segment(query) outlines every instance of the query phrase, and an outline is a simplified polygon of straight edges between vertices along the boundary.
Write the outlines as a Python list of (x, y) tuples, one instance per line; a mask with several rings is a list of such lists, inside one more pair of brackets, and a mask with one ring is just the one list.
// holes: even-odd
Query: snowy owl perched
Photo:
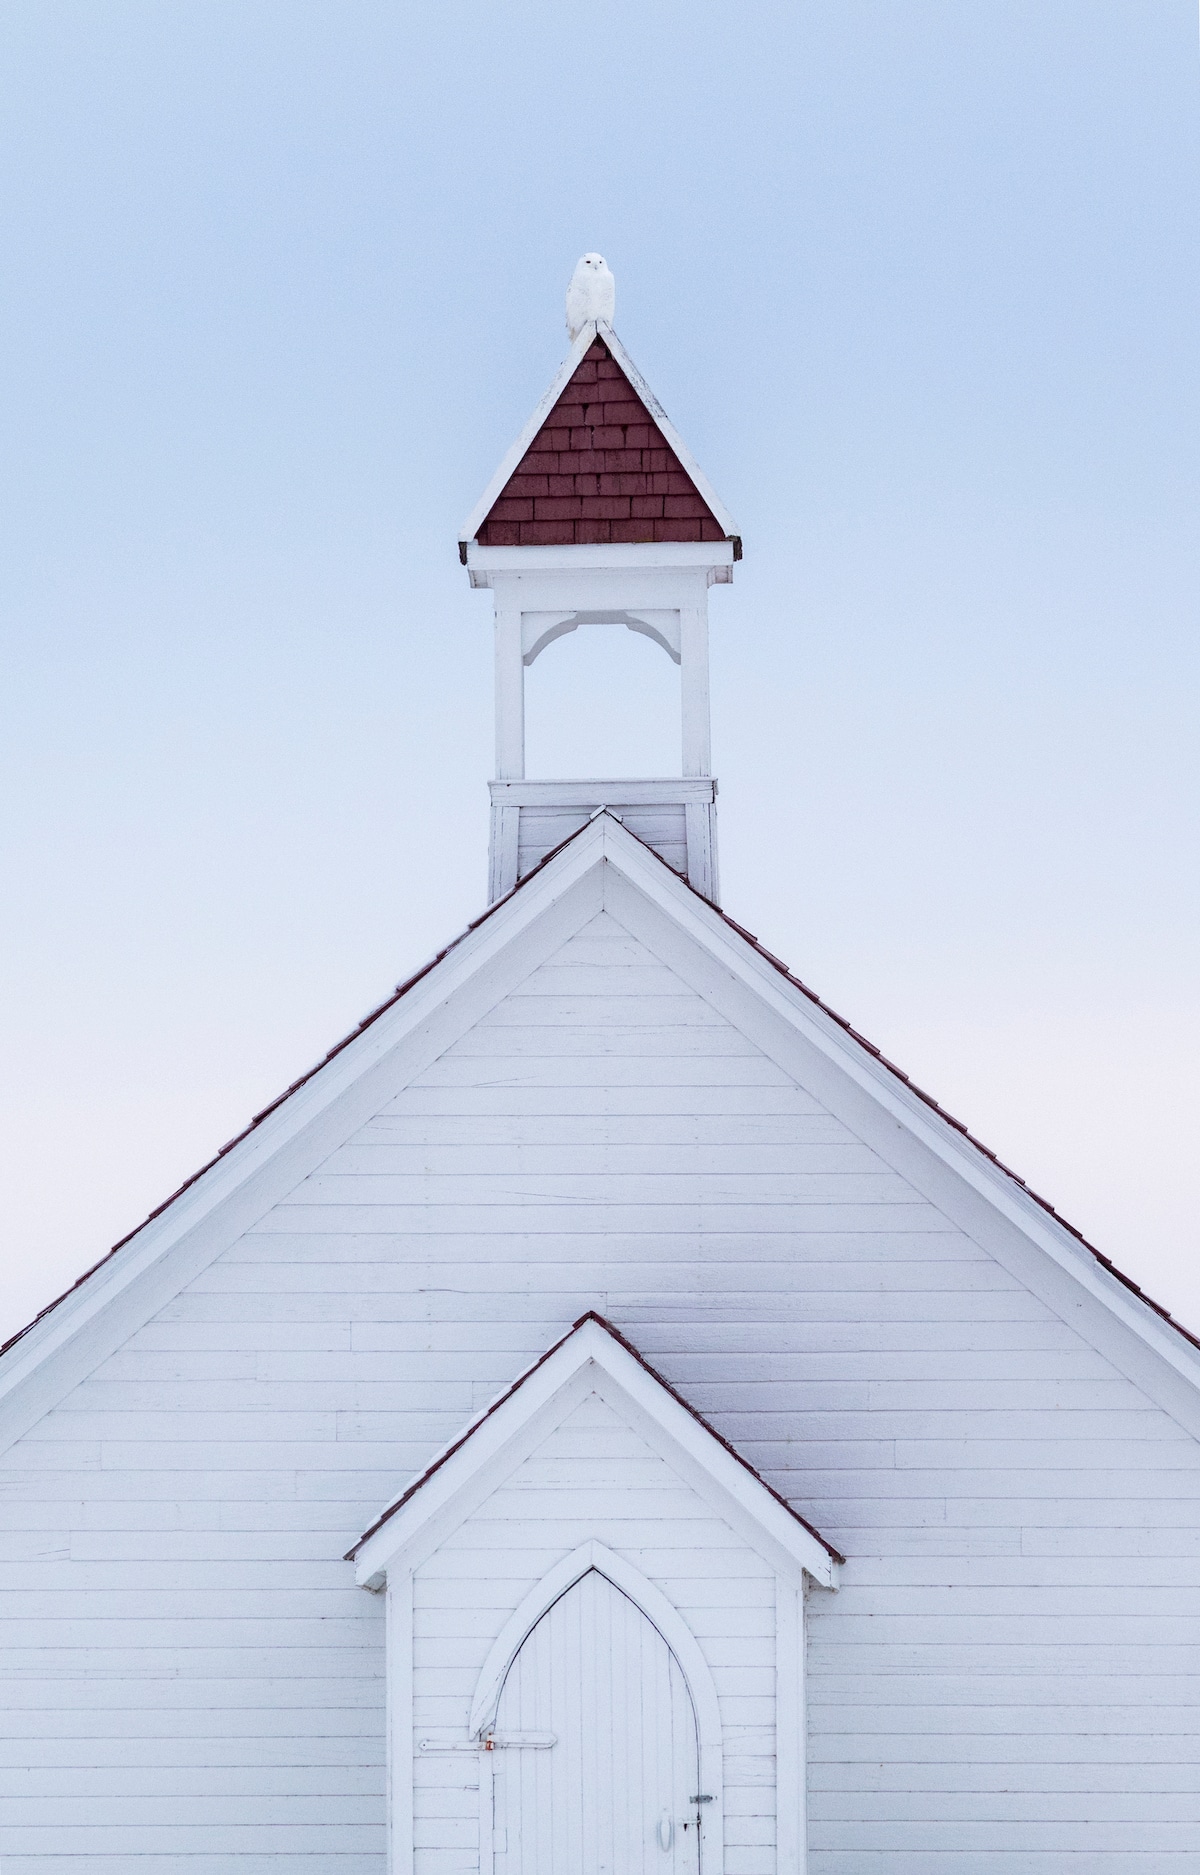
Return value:
[(586, 324), (593, 321), (613, 325), (615, 306), (615, 279), (603, 256), (596, 253), (587, 253), (577, 263), (566, 293), (566, 323), (572, 343)]

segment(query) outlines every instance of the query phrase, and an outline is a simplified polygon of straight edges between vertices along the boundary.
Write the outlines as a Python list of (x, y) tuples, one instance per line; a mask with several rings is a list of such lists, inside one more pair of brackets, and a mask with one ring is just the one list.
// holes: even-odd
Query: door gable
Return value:
[(611, 1325), (594, 1313), (587, 1315), (482, 1412), (381, 1515), (348, 1554), (360, 1585), (380, 1590), (393, 1569), (412, 1570), (449, 1538), (589, 1395), (598, 1396), (773, 1569), (798, 1581), (806, 1574), (825, 1587), (835, 1587), (840, 1556), (724, 1439), (661, 1378)]

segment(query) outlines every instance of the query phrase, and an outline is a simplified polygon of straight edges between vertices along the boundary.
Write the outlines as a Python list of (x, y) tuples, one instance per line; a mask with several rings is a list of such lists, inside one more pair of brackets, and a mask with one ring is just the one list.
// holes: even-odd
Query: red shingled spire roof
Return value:
[(597, 334), (475, 535), (482, 547), (668, 541), (722, 541), (727, 535), (605, 341)]
[(617, 548), (658, 543), (696, 545), (728, 543), (734, 560), (741, 559), (741, 532), (611, 327), (591, 322), (580, 331), (549, 388), (459, 533), (459, 556), (466, 565), (471, 546), (484, 550), (609, 545)]

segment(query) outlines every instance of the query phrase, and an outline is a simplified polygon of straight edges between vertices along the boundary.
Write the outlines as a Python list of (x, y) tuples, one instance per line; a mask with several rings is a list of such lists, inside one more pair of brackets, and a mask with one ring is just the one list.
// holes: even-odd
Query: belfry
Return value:
[[(462, 529), (458, 549), (473, 586), (490, 588), (494, 596), (496, 733), (489, 868), (490, 899), (500, 898), (598, 809), (608, 808), (708, 899), (717, 901), (716, 781), (711, 772), (708, 633), (708, 588), (731, 580), (742, 542), (731, 518), (610, 326), (589, 318), (579, 330), (560, 370)], [(680, 669), (681, 773), (678, 777), (525, 779), (524, 672), (551, 642), (586, 623), (624, 627), (653, 639)]]

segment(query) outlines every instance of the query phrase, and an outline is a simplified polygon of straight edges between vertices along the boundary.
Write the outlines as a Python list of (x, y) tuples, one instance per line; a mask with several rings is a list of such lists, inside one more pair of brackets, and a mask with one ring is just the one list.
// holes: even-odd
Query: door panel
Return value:
[(530, 1633), (513, 1661), (500, 1696), (494, 1731), (495, 1875), (699, 1875), (698, 1745), (695, 1712), (679, 1665), (660, 1633), (636, 1605), (594, 1569), (555, 1602)]

